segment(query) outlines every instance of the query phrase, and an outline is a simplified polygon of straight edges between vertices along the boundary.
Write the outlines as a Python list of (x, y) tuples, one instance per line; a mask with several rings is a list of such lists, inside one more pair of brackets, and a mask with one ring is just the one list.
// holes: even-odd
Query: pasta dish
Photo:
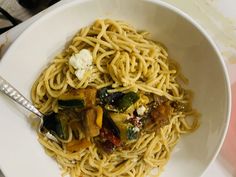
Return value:
[(152, 169), (158, 168), (158, 176), (170, 158), (170, 154), (182, 135), (194, 131), (199, 125), (198, 117), (191, 104), (192, 93), (179, 84), (186, 80), (181, 74), (178, 64), (169, 58), (165, 45), (148, 38), (148, 33), (144, 31), (138, 31), (132, 26), (122, 21), (117, 21), (109, 19), (99, 19), (89, 26), (82, 28), (73, 38), (62, 52), (54, 58), (48, 66), (41, 74), (32, 86), (31, 95), (33, 103), (42, 113), (52, 115), (45, 120), (43, 128), (46, 133), (38, 135), (39, 141), (45, 149), (47, 154), (56, 160), (62, 171), (62, 177), (68, 174), (72, 177), (103, 176), (135, 176), (139, 177), (148, 175)]

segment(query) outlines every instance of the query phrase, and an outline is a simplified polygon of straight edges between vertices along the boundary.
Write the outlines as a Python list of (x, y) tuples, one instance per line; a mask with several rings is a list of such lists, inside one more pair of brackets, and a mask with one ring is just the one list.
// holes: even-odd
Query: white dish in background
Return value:
[[(183, 73), (190, 81), (189, 87), (195, 92), (194, 102), (194, 106), (202, 115), (200, 128), (194, 133), (183, 137), (181, 141), (175, 149), (169, 162), (161, 176), (164, 177), (169, 177), (173, 176), (178, 177), (199, 177), (215, 157), (221, 146), (228, 126), (230, 111), (230, 95), (229, 82), (223, 60), (209, 36), (190, 18), (177, 9), (165, 3), (157, 1), (123, 0), (83, 0), (72, 2), (60, 7), (44, 16), (28, 28), (15, 42), (9, 49), (0, 62), (0, 74), (22, 92), (26, 97), (30, 98), (30, 89), (34, 81), (40, 73), (47, 65), (50, 60), (64, 47), (66, 42), (82, 27), (88, 25), (98, 18), (109, 18), (123, 20), (128, 22), (139, 29), (143, 29), (148, 31), (152, 34), (152, 38), (161, 42), (167, 46), (170, 56), (179, 62)], [(25, 112), (1, 94), (0, 105), (1, 109), (0, 116), (0, 138), (1, 142), (0, 151), (0, 167), (7, 177), (17, 177), (21, 176), (30, 177), (40, 177), (45, 176), (56, 177), (60, 176), (60, 171), (55, 161), (46, 155), (43, 149), (37, 141), (37, 137), (30, 125), (26, 120)]]

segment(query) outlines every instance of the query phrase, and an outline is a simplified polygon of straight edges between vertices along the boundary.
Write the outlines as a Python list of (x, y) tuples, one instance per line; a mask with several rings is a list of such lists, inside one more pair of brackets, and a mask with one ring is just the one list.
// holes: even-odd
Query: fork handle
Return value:
[(35, 114), (41, 118), (43, 117), (43, 114), (36, 108), (35, 107), (31, 102), (27, 99), (16, 89), (13, 86), (0, 76), (0, 91), (6, 95), (19, 104), (31, 112)]

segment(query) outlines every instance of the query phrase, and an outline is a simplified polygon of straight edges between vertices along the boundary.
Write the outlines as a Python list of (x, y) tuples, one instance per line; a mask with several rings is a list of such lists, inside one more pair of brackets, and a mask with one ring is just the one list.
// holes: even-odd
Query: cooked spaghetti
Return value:
[[(198, 127), (198, 118), (191, 106), (191, 94), (182, 87), (177, 81), (179, 73), (175, 63), (170, 60), (166, 48), (161, 44), (148, 38), (148, 32), (140, 32), (125, 22), (106, 19), (104, 20), (97, 20), (90, 26), (82, 28), (75, 36), (63, 52), (57, 56), (43, 72), (33, 85), (31, 94), (33, 102), (37, 108), (45, 114), (53, 112), (56, 116), (46, 122), (44, 128), (57, 138), (57, 141), (40, 134), (39, 141), (45, 148), (48, 155), (52, 156), (58, 163), (63, 171), (62, 175), (70, 174), (71, 177), (88, 176), (147, 176), (154, 167), (158, 169), (157, 175), (162, 171), (170, 156), (172, 150), (179, 140), (181, 135), (191, 132)], [(87, 62), (91, 58), (91, 63)]]

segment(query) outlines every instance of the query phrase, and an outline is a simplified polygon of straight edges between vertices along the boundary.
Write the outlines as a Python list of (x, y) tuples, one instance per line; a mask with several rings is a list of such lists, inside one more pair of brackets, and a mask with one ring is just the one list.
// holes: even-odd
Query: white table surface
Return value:
[[(228, 133), (224, 144), (216, 160), (212, 163), (203, 176), (204, 177), (236, 177), (236, 139), (232, 136), (236, 134), (236, 68), (236, 0), (163, 0), (179, 8), (191, 16), (201, 25), (206, 29), (216, 43), (220, 49), (225, 59), (228, 69), (231, 81), (232, 86), (233, 104), (232, 112), (231, 121)], [(62, 0), (62, 1), (32, 17), (9, 31), (4, 34), (0, 35), (0, 58), (4, 53), (12, 42), (32, 23), (39, 18), (44, 14), (47, 13), (55, 8), (73, 0)], [(1, 3), (4, 0), (0, 0)]]

